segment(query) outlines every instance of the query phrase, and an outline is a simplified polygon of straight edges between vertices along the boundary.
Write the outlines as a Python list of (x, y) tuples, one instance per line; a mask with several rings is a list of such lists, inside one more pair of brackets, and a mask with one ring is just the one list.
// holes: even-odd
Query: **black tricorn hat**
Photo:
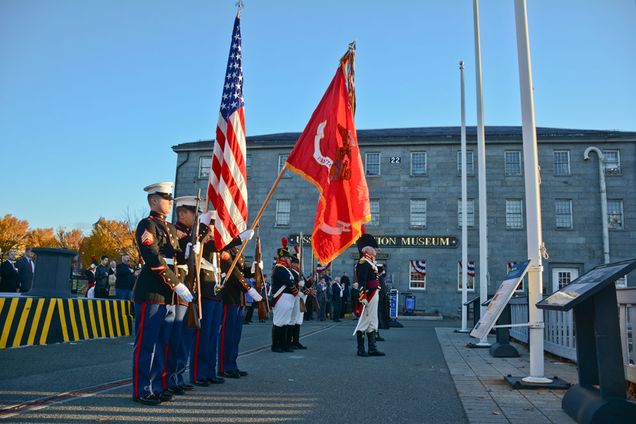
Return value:
[(282, 247), (277, 250), (277, 254), (278, 258), (287, 257), (292, 257), (292, 255), (287, 247), (288, 242), (287, 238), (283, 237), (281, 240), (282, 244)]
[(376, 240), (371, 234), (365, 233), (360, 236), (360, 237), (356, 242), (357, 247), (359, 252), (362, 253), (362, 249), (365, 247), (369, 246), (377, 249), (378, 248), (378, 244)]

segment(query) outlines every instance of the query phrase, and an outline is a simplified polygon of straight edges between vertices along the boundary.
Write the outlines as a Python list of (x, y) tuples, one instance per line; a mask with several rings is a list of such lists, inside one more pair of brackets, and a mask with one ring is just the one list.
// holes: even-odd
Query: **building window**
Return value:
[[(475, 277), (475, 265), (474, 261), (468, 261), (467, 274), (467, 291), (471, 292), (475, 291), (474, 283)], [(458, 291), (462, 291), (462, 274), (463, 276), (462, 267), (462, 262), (458, 260), (458, 280), (457, 278), (458, 286)]]
[(427, 152), (411, 152), (411, 176), (423, 176), (427, 174)]
[(505, 151), (505, 175), (512, 176), (518, 176), (522, 175), (521, 160), (521, 151)]
[(209, 178), (210, 171), (211, 167), (211, 156), (203, 156), (199, 158), (199, 167), (198, 178), (202, 178), (201, 179), (205, 178)]
[(603, 153), (604, 158), (605, 170), (606, 175), (620, 175), (621, 173), (620, 154), (620, 150), (604, 150)]
[[(285, 162), (287, 161), (288, 155), (278, 155), (278, 171), (279, 175), (282, 169), (284, 165), (285, 167)], [(285, 173), (283, 174), (283, 178), (291, 178), (292, 174), (290, 170), (286, 169)]]
[[(558, 291), (578, 278), (579, 272), (577, 268), (566, 268), (556, 267), (552, 269), (552, 291)], [(544, 285), (544, 288), (548, 285)]]
[(424, 290), (426, 289), (426, 260), (410, 260), (409, 263), (409, 289)]
[(572, 200), (568, 199), (556, 199), (555, 202), (555, 208), (556, 228), (563, 229), (572, 229)]
[[(474, 199), (467, 199), (467, 227), (474, 227)], [(458, 199), (458, 225), (461, 229), (462, 223), (462, 203), (461, 199)]]
[[(466, 153), (467, 171), (467, 175), (470, 176), (474, 175), (474, 170), (473, 151), (467, 151)], [(457, 151), (457, 172), (461, 177), (462, 168), (461, 151)]]
[(570, 175), (570, 158), (569, 151), (554, 151), (553, 158), (554, 156), (554, 174), (560, 176), (565, 176)]
[(623, 200), (609, 200), (608, 198), (607, 202), (608, 224), (608, 229), (623, 229)]
[(422, 228), (426, 226), (427, 210), (427, 201), (423, 199), (410, 199), (410, 223), (411, 227)]
[(367, 176), (376, 176), (380, 175), (380, 153), (365, 153), (365, 167)]
[(522, 200), (518, 199), (506, 199), (506, 228), (511, 229), (523, 229), (523, 213), (522, 209), (523, 207)]
[(276, 202), (276, 217), (275, 226), (288, 226), (290, 222), (290, 200), (286, 199), (278, 199)]
[(380, 204), (379, 200), (370, 200), (370, 204), (371, 218), (367, 225), (374, 226), (375, 226), (379, 225), (380, 221)]

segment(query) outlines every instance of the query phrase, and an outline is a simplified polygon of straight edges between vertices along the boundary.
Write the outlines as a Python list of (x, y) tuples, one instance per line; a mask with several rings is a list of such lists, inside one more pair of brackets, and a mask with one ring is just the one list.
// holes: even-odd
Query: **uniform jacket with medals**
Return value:
[(359, 285), (360, 297), (360, 301), (364, 298), (369, 302), (378, 290), (380, 286), (377, 266), (373, 258), (370, 257), (363, 254), (356, 266), (356, 277)]
[(282, 294), (285, 293), (291, 294), (295, 296), (299, 293), (296, 287), (296, 281), (293, 271), (282, 263), (277, 263), (272, 274), (272, 285), (271, 292), (274, 297), (274, 304)]
[[(241, 254), (232, 273), (225, 282), (220, 294), (223, 301), (224, 305), (236, 305), (243, 306), (246, 304), (245, 299), (245, 293), (251, 288), (244, 277), (249, 277), (251, 273), (245, 262), (245, 257)], [(238, 251), (238, 247), (225, 247), (221, 254), (221, 270), (224, 279)]]
[(180, 281), (172, 266), (166, 264), (166, 259), (174, 263), (177, 255), (181, 251), (175, 226), (165, 220), (165, 217), (151, 210), (150, 216), (141, 220), (137, 227), (136, 234), (136, 239), (144, 264), (136, 282), (133, 293), (134, 302), (143, 302), (173, 304), (175, 296), (173, 290)]

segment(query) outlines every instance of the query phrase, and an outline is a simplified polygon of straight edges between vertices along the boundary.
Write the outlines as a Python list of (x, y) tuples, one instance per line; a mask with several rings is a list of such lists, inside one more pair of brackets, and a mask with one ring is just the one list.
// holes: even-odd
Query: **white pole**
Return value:
[(601, 195), (602, 229), (604, 263), (610, 263), (609, 235), (608, 230), (607, 198), (606, 192), (605, 171), (605, 160), (604, 155), (599, 148), (592, 146), (586, 149), (584, 153), (584, 160), (589, 160), (589, 153), (592, 151), (596, 153), (598, 157), (599, 163), (600, 197)]
[(536, 307), (536, 303), (541, 300), (542, 288), (542, 260), (541, 251), (543, 243), (542, 238), (540, 199), (538, 153), (536, 134), (530, 51), (525, 0), (515, 0), (515, 11), (522, 117), (522, 125), (524, 160), (527, 234), (527, 249), (530, 262), (528, 274), (529, 328), (530, 375), (522, 379), (528, 383), (549, 383), (553, 381), (544, 377), (544, 332), (543, 311)]
[[(479, 224), (479, 267), (480, 303), (486, 302), (488, 294), (488, 240), (487, 215), (486, 161), (483, 103), (482, 78), (481, 58), (480, 35), (480, 24), (478, 0), (473, 0), (474, 18), (474, 34), (475, 44), (476, 78), (477, 116), (477, 156), (478, 162)], [(486, 334), (476, 345), (484, 347), (490, 346)], [(486, 314), (487, 306), (481, 306), (480, 315), (482, 317)]]
[(467, 306), (465, 305), (467, 301), (467, 210), (467, 178), (466, 155), (466, 129), (465, 106), (464, 69), (464, 61), (459, 61), (461, 85), (461, 196), (462, 220), (461, 224), (462, 230), (462, 263), (461, 270), (462, 274), (461, 305), (461, 317), (462, 319), (461, 332), (468, 332), (467, 325)]

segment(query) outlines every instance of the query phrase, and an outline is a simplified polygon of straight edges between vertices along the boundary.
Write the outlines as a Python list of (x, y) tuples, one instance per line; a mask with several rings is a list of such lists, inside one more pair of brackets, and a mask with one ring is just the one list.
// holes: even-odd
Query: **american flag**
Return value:
[(214, 235), (215, 245), (219, 250), (226, 245), (241, 232), (247, 229), (248, 201), (246, 179), (246, 144), (244, 110), (240, 16), (237, 14), (234, 25), (219, 116), (216, 131), (216, 140), (213, 153), (208, 191), (208, 198), (219, 215), (215, 222)]

